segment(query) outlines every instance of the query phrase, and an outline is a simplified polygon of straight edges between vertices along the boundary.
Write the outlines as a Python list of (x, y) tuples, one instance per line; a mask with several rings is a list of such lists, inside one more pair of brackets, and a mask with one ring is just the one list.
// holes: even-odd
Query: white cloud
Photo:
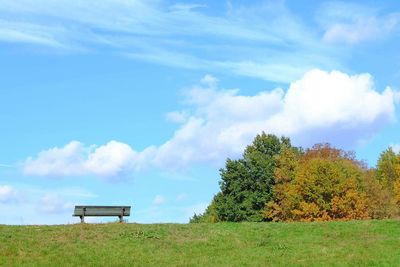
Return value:
[(15, 201), (17, 198), (17, 192), (11, 186), (7, 185), (0, 185), (0, 203), (7, 203), (13, 201)]
[(370, 41), (380, 39), (387, 36), (395, 30), (397, 29), (400, 23), (400, 13), (391, 13), (383, 15), (380, 15), (379, 9), (368, 7), (359, 4), (340, 2), (333, 2), (326, 4), (324, 4), (319, 13), (320, 15), (320, 20), (325, 30), (323, 37), (323, 41), (331, 43), (348, 43), (353, 44), (365, 41)]
[[(254, 60), (239, 61), (235, 62), (231, 61), (219, 62), (215, 62), (214, 64), (221, 67), (231, 70), (233, 73), (244, 76), (259, 78), (266, 80), (280, 82), (285, 83), (289, 83), (295, 79), (298, 79), (305, 72), (313, 68), (313, 64), (307, 60), (300, 60), (298, 56), (295, 56), (297, 62), (290, 62), (292, 61), (287, 59), (282, 61), (276, 60), (272, 60), (272, 62), (261, 62)], [(281, 58), (284, 58), (284, 55), (280, 55)]]
[(161, 205), (165, 203), (166, 201), (165, 197), (161, 195), (156, 195), (153, 201), (153, 204), (157, 205)]
[[(101, 29), (120, 34), (121, 37), (128, 36), (137, 37), (136, 34), (149, 37), (160, 36), (207, 36), (223, 38), (269, 42), (282, 44), (286, 41), (296, 39), (300, 42), (310, 36), (305, 30), (302, 39), (291, 31), (303, 29), (291, 17), (286, 8), (282, 4), (258, 5), (249, 7), (239, 6), (233, 8), (236, 13), (229, 16), (222, 15), (218, 16), (209, 15), (202, 11), (207, 6), (196, 4), (187, 4), (179, 3), (169, 6), (161, 1), (147, 0), (126, 1), (120, 0), (103, 0), (101, 4), (90, 1), (70, 1), (62, 0), (58, 1), (40, 0), (35, 1), (27, 0), (14, 1), (0, 0), (0, 14), (8, 18), (12, 22), (18, 22), (20, 17), (24, 17), (26, 21), (31, 21), (39, 25), (45, 26), (52, 25), (47, 22), (55, 22), (59, 25), (64, 25), (63, 29), (67, 31), (65, 35), (69, 38), (75, 38), (74, 33), (80, 35), (80, 31), (90, 32), (90, 29)], [(269, 24), (274, 24), (275, 28), (255, 23), (246, 23), (245, 18), (252, 20), (262, 20)], [(95, 36), (100, 36), (106, 38), (111, 36), (97, 32), (90, 36), (92, 41), (96, 41)], [(46, 33), (46, 26), (40, 31), (35, 32), (39, 34)], [(264, 18), (267, 11), (270, 15), (268, 19)], [(280, 12), (276, 12), (278, 8)]]
[[(188, 69), (192, 69), (208, 71), (213, 71), (224, 70), (238, 75), (283, 83), (289, 83), (295, 79), (300, 78), (304, 72), (314, 68), (314, 66), (340, 66), (333, 57), (327, 57), (323, 55), (316, 56), (314, 52), (304, 52), (300, 54), (284, 51), (264, 51), (254, 47), (253, 51), (237, 52), (240, 54), (255, 54), (259, 53), (265, 55), (269, 55), (268, 58), (261, 57), (253, 58), (249, 56), (244, 60), (218, 60), (201, 58), (181, 52), (164, 51), (163, 49), (138, 53), (124, 53), (127, 57), (146, 61), (163, 65)], [(220, 50), (219, 54), (225, 53)]]
[(34, 23), (8, 22), (0, 18), (0, 41), (12, 42), (17, 43), (23, 43), (34, 44), (52, 47), (61, 49), (65, 49), (69, 47), (69, 43), (63, 43), (65, 40), (59, 36), (63, 34), (64, 29), (57, 27), (39, 25)]
[(383, 21), (378, 21), (375, 17), (370, 18), (366, 18), (353, 23), (354, 24), (347, 24), (341, 23), (330, 26), (324, 34), (323, 39), (324, 41), (332, 43), (358, 43), (367, 40), (374, 40), (379, 39), (384, 36), (391, 32), (398, 25), (400, 21), (400, 16), (396, 16), (383, 19)]
[(39, 210), (50, 214), (65, 213), (69, 212), (72, 214), (74, 206), (74, 203), (73, 203), (69, 201), (65, 201), (63, 198), (56, 194), (48, 193), (41, 198), (38, 204), (38, 206)]
[(395, 109), (395, 93), (389, 86), (381, 94), (375, 90), (372, 77), (368, 74), (363, 74), (350, 76), (344, 73), (338, 71), (326, 72), (319, 70), (314, 70), (305, 74), (302, 79), (291, 84), (287, 92), (282, 100), (283, 108), (278, 114), (274, 114), (267, 122), (268, 126), (283, 134), (293, 135), (310, 128), (327, 127), (339, 124), (345, 127), (355, 128), (363, 124), (372, 124), (377, 120), (383, 118), (393, 118)]
[(55, 148), (40, 152), (36, 158), (28, 158), (25, 163), (24, 172), (29, 175), (50, 176), (68, 176), (91, 175), (110, 177), (122, 176), (147, 167), (159, 167), (165, 169), (177, 169), (195, 163), (213, 163), (220, 166), (226, 157), (236, 157), (242, 154), (244, 148), (251, 142), (255, 135), (263, 132), (289, 136), (296, 145), (308, 146), (318, 142), (330, 142), (336, 145), (353, 148), (360, 142), (371, 137), (382, 124), (394, 119), (396, 101), (399, 93), (388, 87), (380, 93), (375, 89), (372, 76), (368, 74), (350, 75), (337, 71), (328, 72), (316, 69), (308, 72), (300, 79), (292, 83), (286, 91), (280, 88), (269, 91), (262, 91), (255, 95), (241, 95), (238, 90), (218, 89), (217, 79), (209, 75), (202, 79), (200, 86), (195, 86), (187, 92), (185, 101), (186, 107), (185, 120), (181, 119), (181, 124), (170, 139), (158, 147), (151, 146), (140, 152), (133, 150), (128, 144), (112, 141), (100, 147), (94, 146), (85, 147), (82, 143), (74, 141), (61, 148)]
[(171, 10), (176, 11), (189, 11), (193, 9), (199, 8), (203, 8), (207, 7), (206, 5), (196, 4), (190, 4), (178, 3), (171, 6), (170, 7)]
[(84, 155), (86, 150), (83, 146), (83, 144), (77, 141), (71, 141), (70, 143), (61, 148), (56, 147), (39, 153), (36, 159), (28, 158), (24, 166), (24, 173), (28, 175), (35, 175), (44, 176), (49, 174), (54, 175), (66, 176), (73, 175), (80, 175), (84, 172), (83, 169)]
[(207, 74), (199, 81), (203, 84), (206, 85), (211, 88), (214, 88), (217, 84), (218, 83), (218, 79), (212, 75), (208, 74)]
[(188, 116), (188, 113), (185, 111), (174, 111), (172, 112), (168, 112), (166, 115), (167, 122), (168, 121), (178, 123), (183, 123), (187, 120)]
[(197, 4), (177, 3), (170, 6), (163, 1), (153, 0), (137, 0), (133, 1), (113, 0), (104, 0), (100, 3), (91, 1), (78, 1), (22, 0), (16, 1), (0, 0), (0, 41), (23, 43), (52, 47), (57, 49), (100, 50), (104, 52), (115, 52), (139, 60), (181, 68), (198, 69), (210, 71), (219, 70), (231, 72), (241, 75), (288, 83), (292, 78), (299, 78), (302, 72), (312, 67), (339, 67), (339, 55), (321, 43), (315, 29), (310, 28), (289, 10), (282, 1), (251, 4), (230, 4), (228, 8), (217, 14), (204, 6)]
[(238, 90), (220, 90), (214, 87), (194, 87), (188, 94), (186, 103), (191, 105), (192, 113), (189, 119), (177, 130), (172, 138), (158, 148), (155, 163), (162, 166), (170, 166), (195, 162), (214, 161), (218, 162), (227, 157), (240, 155), (247, 144), (249, 144), (256, 134), (262, 131), (289, 136), (298, 143), (310, 145), (314, 142), (329, 141), (337, 144), (354, 146), (357, 141), (368, 137), (375, 132), (377, 126), (394, 118), (396, 92), (387, 87), (381, 94), (375, 90), (372, 77), (368, 74), (363, 74), (350, 76), (338, 71), (327, 72), (319, 70), (313, 70), (308, 72), (299, 80), (290, 84), (289, 88), (286, 92), (280, 88), (270, 91), (264, 91), (252, 96), (239, 95)]
[(124, 176), (126, 172), (140, 169), (142, 165), (153, 152), (154, 148), (150, 147), (139, 153), (135, 151), (127, 144), (115, 141), (111, 141), (104, 145), (98, 147), (94, 145), (89, 146), (85, 146), (81, 143), (77, 141), (71, 141), (70, 143), (61, 148), (56, 147), (39, 153), (36, 158), (29, 157), (25, 162), (24, 167), (24, 172), (26, 175), (45, 176), (75, 176), (92, 175), (110, 178), (118, 178)]

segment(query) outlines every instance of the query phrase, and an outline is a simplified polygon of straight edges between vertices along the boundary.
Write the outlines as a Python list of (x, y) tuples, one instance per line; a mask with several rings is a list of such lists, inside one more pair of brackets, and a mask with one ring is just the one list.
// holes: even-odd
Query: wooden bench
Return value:
[(81, 220), (81, 223), (84, 223), (84, 220), (85, 216), (118, 216), (120, 222), (124, 221), (123, 220), (123, 216), (130, 216), (130, 212), (131, 206), (75, 206), (74, 212), (73, 216), (79, 216)]

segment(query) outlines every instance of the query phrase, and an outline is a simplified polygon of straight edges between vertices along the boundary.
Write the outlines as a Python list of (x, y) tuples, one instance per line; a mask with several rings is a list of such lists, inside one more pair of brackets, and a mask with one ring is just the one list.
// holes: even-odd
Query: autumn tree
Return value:
[(277, 221), (313, 221), (336, 220), (363, 219), (368, 217), (368, 212), (366, 204), (367, 199), (365, 194), (362, 190), (363, 169), (362, 164), (356, 161), (353, 153), (346, 152), (332, 147), (328, 144), (323, 145), (319, 144), (307, 150), (302, 155), (293, 149), (289, 149), (283, 152), (278, 158), (277, 167), (275, 171), (276, 187), (275, 185), (273, 200), (269, 201), (266, 205), (264, 213), (265, 218)]
[(245, 149), (242, 158), (234, 160), (227, 159), (225, 168), (221, 169), (220, 192), (215, 195), (211, 203), (203, 214), (195, 215), (190, 222), (247, 221), (313, 221), (344, 220), (372, 218), (377, 219), (394, 217), (400, 215), (400, 154), (396, 154), (391, 148), (381, 153), (376, 168), (369, 168), (363, 163), (356, 159), (354, 153), (332, 147), (328, 144), (318, 144), (306, 150), (292, 146), (288, 138), (281, 138), (263, 133), (255, 137), (252, 144)]
[(389, 218), (393, 217), (396, 213), (397, 207), (391, 191), (381, 180), (377, 179), (376, 170), (374, 169), (368, 169), (364, 174), (363, 186), (367, 197), (367, 202), (368, 212), (371, 218), (376, 219), (380, 219)]

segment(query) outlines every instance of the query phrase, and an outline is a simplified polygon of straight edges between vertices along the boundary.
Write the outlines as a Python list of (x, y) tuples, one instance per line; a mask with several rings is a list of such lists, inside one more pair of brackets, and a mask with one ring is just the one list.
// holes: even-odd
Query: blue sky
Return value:
[[(399, 149), (400, 56), (398, 49), (400, 38), (400, 4), (396, 1), (210, 1), (112, 0), (98, 1), (0, 0), (0, 207), (0, 224), (39, 224), (74, 223), (80, 220), (71, 217), (74, 204), (133, 205), (132, 222), (186, 222), (193, 213), (203, 211), (218, 189), (219, 171), (227, 157), (236, 158), (260, 131), (289, 136), (294, 144), (306, 147), (319, 142), (329, 142), (341, 148), (354, 151), (371, 166), (375, 165), (379, 153), (389, 146)], [(115, 220), (107, 218), (92, 221)]]

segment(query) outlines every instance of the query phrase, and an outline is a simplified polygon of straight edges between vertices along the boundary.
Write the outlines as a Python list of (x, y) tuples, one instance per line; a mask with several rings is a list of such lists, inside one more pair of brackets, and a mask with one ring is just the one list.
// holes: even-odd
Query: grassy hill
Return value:
[(6, 266), (209, 266), (400, 266), (400, 221), (394, 220), (362, 221), (315, 223), (229, 223), (207, 224), (154, 224), (150, 225), (130, 224), (94, 224), (47, 226), (0, 226), (0, 264)]

